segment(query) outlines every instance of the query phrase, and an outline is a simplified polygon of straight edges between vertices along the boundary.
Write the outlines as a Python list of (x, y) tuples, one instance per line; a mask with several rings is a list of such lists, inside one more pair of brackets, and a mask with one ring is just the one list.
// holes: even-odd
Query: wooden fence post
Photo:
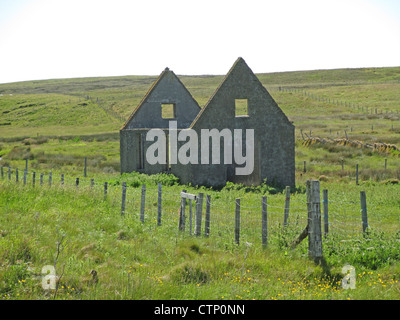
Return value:
[(262, 198), (262, 244), (264, 248), (267, 246), (267, 198), (268, 197), (264, 196)]
[(201, 227), (202, 215), (203, 199), (204, 195), (203, 193), (199, 193), (198, 198), (197, 196), (196, 200), (195, 223), (195, 234), (196, 236), (200, 236), (201, 234)]
[(364, 235), (367, 232), (368, 224), (367, 210), (366, 197), (365, 191), (361, 191), (360, 194), (361, 205), (362, 221), (362, 225)]
[(161, 183), (158, 183), (158, 202), (157, 219), (157, 225), (160, 226), (161, 226), (162, 212), (162, 187)]
[(16, 182), (19, 182), (19, 175), (18, 168), (16, 168)]
[(304, 169), (303, 167), (303, 172), (306, 173), (306, 161), (304, 161), (303, 163)]
[(235, 242), (238, 246), (240, 243), (240, 200), (238, 197), (235, 202), (235, 228), (234, 232), (235, 236)]
[(307, 180), (307, 195), (308, 217), (308, 221), (309, 255), (310, 258), (314, 259), (315, 262), (319, 262), (322, 258), (322, 246), (321, 227), (320, 192), (320, 186), (318, 180)]
[(43, 173), (41, 173), (40, 176), (40, 184), (42, 187), (43, 183)]
[(32, 174), (32, 184), (34, 188), (35, 186), (35, 181), (36, 173), (35, 170)]
[(210, 233), (210, 213), (211, 197), (210, 195), (206, 195), (206, 205), (205, 222), (205, 236), (208, 237)]
[(28, 159), (26, 159), (25, 168), (26, 171), (28, 171)]
[(192, 207), (193, 207), (192, 203), (192, 199), (189, 199), (189, 234), (192, 235), (193, 223), (193, 212)]
[(324, 234), (325, 238), (327, 237), (329, 230), (328, 210), (328, 191), (329, 190), (325, 189), (323, 191), (323, 210), (324, 228)]
[(84, 177), (87, 177), (87, 157), (85, 157), (84, 162)]
[(289, 214), (290, 202), (290, 186), (286, 186), (285, 193), (285, 199), (284, 216), (284, 221), (283, 225), (285, 229), (286, 225), (287, 227)]
[(107, 196), (108, 183), (107, 180), (104, 184), (104, 200), (106, 200)]
[(4, 175), (3, 164), (2, 166), (1, 164), (1, 178), (3, 181)]
[(126, 182), (123, 182), (122, 185), (122, 191), (121, 208), (121, 216), (124, 216), (125, 215), (125, 211), (126, 195)]
[(79, 186), (79, 178), (80, 177), (76, 178), (76, 187), (78, 190)]
[(61, 185), (64, 185), (64, 174), (61, 174)]
[(359, 179), (358, 181), (359, 175), (359, 166), (360, 165), (356, 164), (356, 185), (359, 185)]
[(52, 182), (52, 173), (50, 170), (49, 175), (49, 185), (51, 188)]
[[(181, 202), (179, 218), (179, 222), (178, 229), (181, 231), (185, 231), (185, 212), (186, 202), (186, 198), (184, 198), (181, 194)], [(186, 190), (184, 189), (181, 191), (184, 193), (186, 193)]]
[(8, 170), (8, 178), (10, 182), (11, 179), (11, 168), (9, 165)]
[(23, 184), (26, 185), (27, 175), (27, 171), (25, 168), (24, 173), (23, 180)]
[(145, 204), (145, 197), (146, 189), (146, 185), (142, 185), (141, 197), (141, 201), (140, 218), (141, 222), (144, 223)]

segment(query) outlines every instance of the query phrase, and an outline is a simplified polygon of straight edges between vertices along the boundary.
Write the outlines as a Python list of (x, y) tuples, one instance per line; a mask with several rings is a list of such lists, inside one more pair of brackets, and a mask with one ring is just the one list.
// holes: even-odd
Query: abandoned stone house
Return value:
[[(163, 172), (170, 172), (177, 176), (183, 184), (213, 186), (223, 186), (229, 181), (246, 185), (258, 185), (266, 179), (267, 183), (274, 183), (284, 186), (295, 186), (295, 145), (294, 126), (289, 120), (253, 72), (242, 58), (238, 58), (219, 86), (204, 107), (200, 108), (198, 104), (177, 76), (167, 68), (160, 75), (120, 130), (120, 147), (121, 173), (136, 171), (151, 174)], [(253, 129), (254, 134), (253, 145), (253, 169), (250, 175), (237, 175), (235, 169), (241, 165), (234, 162), (222, 162), (218, 163), (195, 161), (186, 164), (171, 161), (170, 148), (170, 120), (176, 121), (176, 132), (191, 130), (200, 136), (204, 129), (217, 129), (220, 133), (224, 129), (236, 130), (241, 129), (247, 133), (246, 129)], [(165, 134), (167, 155), (164, 163), (150, 164), (145, 155), (147, 150), (155, 142), (147, 141), (146, 136), (149, 129), (161, 129)], [(221, 143), (220, 154), (221, 159), (225, 156), (224, 149), (227, 145)], [(177, 148), (182, 147), (186, 141), (177, 141)], [(242, 139), (242, 150), (245, 150), (246, 139)], [(210, 146), (209, 155), (213, 152)], [(200, 151), (195, 154), (200, 156)]]

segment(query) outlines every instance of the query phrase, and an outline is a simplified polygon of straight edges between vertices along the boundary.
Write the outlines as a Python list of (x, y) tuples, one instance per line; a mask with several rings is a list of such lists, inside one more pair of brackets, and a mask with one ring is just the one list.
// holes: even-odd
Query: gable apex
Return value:
[[(251, 92), (257, 92), (258, 99), (262, 101), (258, 103), (258, 110), (266, 105), (279, 115), (279, 117), (287, 123), (291, 124), (287, 117), (254, 73), (250, 68), (242, 57), (239, 57), (234, 63), (222, 81), (208, 101), (191, 124), (190, 128), (194, 128), (196, 124), (202, 126), (204, 120), (199, 119), (212, 116), (210, 114), (216, 113), (211, 111), (211, 109), (218, 108), (227, 108), (231, 102), (227, 102), (230, 98), (239, 99), (247, 99), (246, 96)], [(221, 103), (221, 97), (224, 102)]]
[(145, 95), (126, 121), (122, 126), (121, 130), (128, 128), (132, 120), (138, 115), (139, 111), (147, 102), (152, 95), (152, 94), (157, 92), (158, 86), (163, 87), (167, 80), (167, 83), (173, 81), (171, 82), (175, 84), (175, 88), (179, 88), (180, 92), (189, 99), (189, 104), (193, 110), (194, 107), (196, 114), (201, 109), (197, 102), (181, 81), (176, 75), (173, 71), (166, 67), (163, 71), (150, 87)]

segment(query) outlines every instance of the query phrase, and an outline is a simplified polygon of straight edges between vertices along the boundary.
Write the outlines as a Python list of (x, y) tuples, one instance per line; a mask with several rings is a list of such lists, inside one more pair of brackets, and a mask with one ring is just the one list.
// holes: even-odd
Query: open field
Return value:
[[(400, 146), (400, 68), (328, 70), (257, 75), (296, 127), (296, 189), (292, 190), (289, 226), (285, 231), (282, 227), (285, 196), (281, 187), (265, 186), (250, 188), (229, 184), (222, 191), (181, 185), (171, 176), (119, 175), (119, 128), (156, 78), (152, 76), (137, 76), (36, 81), (0, 85), (0, 163), (4, 169), (4, 176), (0, 180), (0, 295), (1, 299), (267, 299), (400, 299), (400, 157), (397, 151), (385, 152), (328, 143), (305, 145), (306, 136), (329, 138), (346, 138), (366, 144), (383, 143)], [(305, 227), (307, 213), (305, 182), (309, 178), (320, 179), (321, 188), (329, 191), (330, 215), (330, 234), (322, 241), (326, 266), (317, 265), (307, 258), (307, 240), (292, 250), (288, 246)], [(211, 232), (209, 237), (197, 237), (178, 231), (179, 194), (183, 188), (194, 194), (201, 192), (211, 196)], [(223, 76), (181, 76), (182, 81), (202, 107), (222, 80)], [(44, 290), (41, 285), (41, 267), (55, 264), (57, 273), (61, 276), (57, 290)], [(268, 196), (268, 248), (261, 247), (261, 196)], [(349, 263), (356, 268), (356, 290), (346, 290), (341, 287), (342, 267)], [(360, 208), (360, 191), (366, 191), (370, 232), (367, 237), (363, 237)], [(240, 198), (242, 207), (242, 229), (240, 246), (234, 243), (235, 198)], [(163, 222), (161, 226), (156, 225), (158, 181), (163, 185)], [(139, 218), (141, 184), (146, 184), (146, 218), (143, 224)], [(124, 180), (128, 185), (126, 215), (121, 217), (121, 185)], [(28, 183), (24, 185), (21, 178), (28, 158)], [(104, 199), (102, 186), (106, 180), (109, 184), (108, 198)], [(88, 178), (83, 177), (84, 157), (88, 162)], [(46, 183), (39, 185), (39, 173), (44, 173)], [(54, 178), (50, 188), (47, 181), (50, 170)], [(15, 168), (20, 171), (20, 182), (15, 182)], [(355, 180), (357, 163), (359, 167), (359, 186)], [(32, 186), (32, 172), (36, 172), (36, 187)], [(60, 185), (60, 174), (65, 174), (65, 186)], [(78, 176), (81, 182), (78, 191), (74, 183)], [(8, 180), (8, 166), (12, 167), (12, 178)], [(90, 189), (90, 178), (97, 183)], [(96, 269), (97, 276), (89, 273)]]

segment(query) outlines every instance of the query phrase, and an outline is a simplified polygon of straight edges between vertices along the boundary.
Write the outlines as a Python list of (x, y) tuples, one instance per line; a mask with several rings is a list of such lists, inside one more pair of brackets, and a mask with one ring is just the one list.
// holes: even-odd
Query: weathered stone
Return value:
[[(121, 172), (139, 171), (151, 174), (168, 171), (179, 177), (182, 183), (189, 183), (193, 185), (222, 186), (228, 181), (250, 185), (258, 185), (266, 179), (268, 184), (273, 182), (285, 186), (295, 186), (295, 141), (294, 126), (289, 120), (243, 59), (239, 57), (205, 107), (201, 110), (189, 92), (171, 70), (165, 69), (120, 131), (121, 163)], [(236, 164), (227, 164), (223, 161), (219, 164), (201, 164), (200, 157), (200, 144), (198, 153), (199, 157), (198, 164), (189, 163), (163, 164), (150, 165), (145, 158), (146, 150), (153, 142), (146, 141), (145, 137), (149, 129), (159, 128), (168, 134), (168, 125), (170, 120), (176, 120), (178, 131), (189, 129), (194, 130), (200, 138), (202, 129), (216, 129), (220, 131), (226, 128), (232, 130), (243, 129), (243, 136), (246, 129), (254, 129), (254, 171), (249, 175), (235, 175)], [(163, 103), (175, 104), (175, 119), (164, 119), (161, 115), (161, 107)], [(236, 114), (235, 100), (247, 101), (247, 108), (241, 109), (241, 115)], [(220, 148), (220, 160), (224, 159), (224, 149)], [(178, 150), (185, 142), (179, 141)], [(223, 139), (220, 146), (224, 146)]]

